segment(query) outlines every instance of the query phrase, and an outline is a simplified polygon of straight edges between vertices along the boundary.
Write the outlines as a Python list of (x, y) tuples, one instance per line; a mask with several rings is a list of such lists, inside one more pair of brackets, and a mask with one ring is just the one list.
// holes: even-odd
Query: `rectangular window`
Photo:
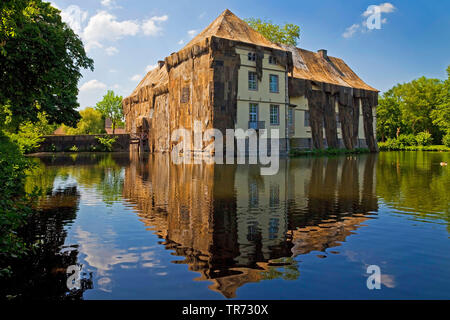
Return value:
[(274, 93), (278, 93), (279, 91), (279, 79), (278, 75), (272, 75), (271, 73), (270, 78), (270, 92)]
[(269, 56), (269, 64), (277, 64), (277, 60), (276, 57), (272, 56)]
[(258, 104), (252, 103), (250, 103), (249, 108), (249, 121), (252, 122), (257, 122), (258, 120)]
[(256, 53), (252, 52), (249, 52), (248, 55), (248, 61), (256, 61)]
[(257, 81), (257, 76), (256, 72), (249, 71), (248, 76), (248, 84), (249, 90), (258, 90)]
[(279, 125), (279, 105), (270, 105), (270, 124), (273, 125)]
[(294, 110), (293, 108), (289, 108), (288, 113), (288, 124), (289, 126), (293, 126), (294, 122)]
[(304, 125), (305, 127), (309, 127), (310, 125), (310, 115), (309, 111), (305, 111), (304, 116)]

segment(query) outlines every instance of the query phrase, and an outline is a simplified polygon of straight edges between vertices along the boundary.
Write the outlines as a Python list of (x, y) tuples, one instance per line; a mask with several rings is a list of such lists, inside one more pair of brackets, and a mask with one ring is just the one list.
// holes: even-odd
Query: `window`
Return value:
[(288, 113), (288, 124), (289, 126), (293, 126), (294, 122), (294, 108), (289, 108)]
[(279, 125), (279, 105), (271, 105), (270, 108), (270, 124), (273, 125)]
[(309, 111), (305, 111), (304, 118), (304, 125), (305, 127), (309, 127), (310, 125), (310, 115)]
[(279, 80), (278, 75), (272, 75), (271, 73), (270, 78), (270, 92), (274, 93), (278, 93), (279, 91)]
[(272, 56), (269, 56), (269, 64), (277, 64), (277, 60), (276, 57)]
[(257, 122), (258, 120), (258, 104), (252, 103), (250, 103), (249, 108), (249, 121), (252, 122)]
[(256, 61), (256, 53), (252, 52), (249, 52), (248, 55), (248, 61)]
[(253, 72), (249, 71), (248, 76), (248, 82), (249, 90), (258, 90), (257, 81), (257, 76), (256, 72)]

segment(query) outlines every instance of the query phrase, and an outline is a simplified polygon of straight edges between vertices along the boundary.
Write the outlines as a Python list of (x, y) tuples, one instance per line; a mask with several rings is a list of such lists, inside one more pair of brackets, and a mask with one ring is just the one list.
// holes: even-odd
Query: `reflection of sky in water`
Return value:
[[(411, 214), (412, 209), (381, 198), (378, 192), (385, 186), (376, 180), (375, 162), (371, 168), (365, 160), (305, 160), (291, 162), (289, 172), (282, 165), (278, 176), (263, 178), (255, 175), (256, 168), (245, 166), (215, 168), (215, 172), (168, 167), (158, 163), (124, 165), (117, 176), (105, 176), (100, 179), (94, 174), (108, 169), (92, 166), (93, 184), (89, 184), (89, 177), (80, 178), (76, 173), (55, 177), (54, 190), (76, 185), (80, 198), (76, 219), (68, 228), (65, 246), (78, 245), (78, 261), (83, 265), (83, 272), (93, 272), (94, 288), (84, 292), (84, 299), (222, 299), (227, 296), (248, 299), (307, 299), (335, 298), (341, 299), (442, 298), (450, 298), (450, 273), (448, 221), (442, 218), (442, 206), (434, 205), (427, 215)], [(371, 291), (366, 288), (367, 267), (371, 265), (380, 265), (382, 290)], [(124, 183), (110, 203), (105, 204), (102, 181), (109, 186), (114, 184), (114, 179), (122, 179)], [(278, 263), (280, 258), (290, 258), (294, 269)], [(424, 185), (421, 192), (429, 192)]]

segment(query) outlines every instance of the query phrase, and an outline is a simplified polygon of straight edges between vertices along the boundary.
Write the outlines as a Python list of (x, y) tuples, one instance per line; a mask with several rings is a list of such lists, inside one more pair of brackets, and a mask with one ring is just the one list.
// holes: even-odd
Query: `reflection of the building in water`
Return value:
[[(173, 165), (168, 156), (159, 154), (144, 160), (133, 159), (125, 171), (124, 197), (135, 206), (144, 224), (165, 240), (165, 247), (174, 251), (176, 255), (185, 257), (184, 263), (189, 264), (189, 269), (200, 273), (198, 280), (209, 280), (213, 282), (210, 289), (220, 292), (226, 297), (234, 297), (237, 288), (247, 283), (275, 277), (298, 278), (298, 270), (293, 257), (315, 251), (321, 251), (338, 246), (368, 218), (367, 212), (377, 212), (377, 199), (375, 195), (375, 155), (352, 158), (326, 158), (286, 160), (281, 162), (279, 173), (273, 176), (261, 176), (258, 165)], [(284, 268), (285, 273), (279, 271), (280, 266)]]

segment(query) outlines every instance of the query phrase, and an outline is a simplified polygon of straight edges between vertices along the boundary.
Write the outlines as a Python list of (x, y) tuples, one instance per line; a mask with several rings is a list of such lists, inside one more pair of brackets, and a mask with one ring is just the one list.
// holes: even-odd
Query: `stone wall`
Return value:
[[(71, 147), (76, 146), (79, 152), (92, 151), (101, 151), (101, 145), (96, 137), (104, 137), (109, 136), (104, 134), (99, 134), (97, 135), (57, 135), (45, 136), (45, 140), (41, 144), (37, 151), (38, 152), (69, 152)], [(117, 137), (117, 139), (113, 146), (113, 152), (122, 152), (129, 151), (129, 141), (130, 137), (129, 134), (118, 134), (114, 135), (110, 135), (110, 137)]]

